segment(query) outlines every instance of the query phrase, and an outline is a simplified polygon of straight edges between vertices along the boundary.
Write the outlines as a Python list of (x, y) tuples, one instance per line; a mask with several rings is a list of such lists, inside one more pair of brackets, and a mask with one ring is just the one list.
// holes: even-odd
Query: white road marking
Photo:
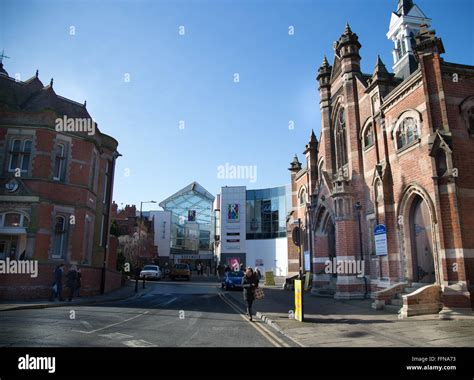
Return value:
[(130, 347), (155, 347), (157, 346), (153, 344), (144, 340), (128, 340), (121, 343), (123, 344)]
[(162, 303), (160, 303), (156, 306), (166, 306), (177, 300), (179, 298), (175, 298), (175, 297), (171, 299)]
[(89, 322), (85, 321), (81, 321), (81, 324), (85, 326), (85, 327), (89, 329), (93, 329), (93, 327)]
[(90, 331), (72, 330), (73, 331), (82, 333), (87, 334), (89, 334), (104, 330), (117, 325), (127, 322), (140, 317), (146, 314), (148, 314), (148, 311), (141, 313), (140, 314), (122, 321), (111, 324), (95, 330)]
[(121, 340), (131, 338), (133, 338), (133, 336), (116, 332), (117, 333), (100, 334), (99, 336), (115, 340)]

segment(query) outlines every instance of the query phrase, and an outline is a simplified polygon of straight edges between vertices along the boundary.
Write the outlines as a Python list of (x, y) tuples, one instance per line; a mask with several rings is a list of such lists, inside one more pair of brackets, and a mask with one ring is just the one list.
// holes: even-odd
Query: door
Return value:
[[(335, 227), (331, 220), (328, 220), (327, 231), (328, 253), (329, 259), (332, 263), (334, 258), (336, 258), (336, 242), (335, 231)], [(337, 273), (335, 273), (335, 269), (332, 274), (333, 278), (337, 277)]]
[(412, 248), (412, 257), (413, 281), (425, 283), (435, 283), (435, 273), (432, 237), (431, 220), (428, 208), (426, 204), (421, 197), (417, 196), (413, 201), (412, 210), (410, 218), (411, 240)]
[(1, 240), (0, 243), (0, 260), (4, 260), (8, 257), (9, 248), (8, 250), (8, 245), (7, 241)]

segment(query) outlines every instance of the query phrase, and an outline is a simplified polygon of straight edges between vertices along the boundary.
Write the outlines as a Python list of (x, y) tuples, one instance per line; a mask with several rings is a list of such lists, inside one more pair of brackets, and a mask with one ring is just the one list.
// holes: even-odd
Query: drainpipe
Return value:
[[(360, 212), (362, 208), (361, 204), (358, 200), (355, 204), (355, 208), (357, 213), (358, 224), (359, 234), (359, 243), (360, 255), (360, 259), (362, 263), (364, 262), (363, 251), (362, 235), (361, 224), (361, 219)], [(365, 273), (363, 277), (364, 281), (365, 289), (364, 299), (367, 298), (368, 292), (368, 285), (366, 275), (365, 277)], [(365, 271), (365, 262), (364, 264), (364, 273)]]
[(105, 294), (106, 272), (107, 252), (108, 248), (110, 228), (109, 229), (112, 194), (115, 170), (116, 159), (121, 155), (117, 152), (113, 152), (113, 158), (111, 162), (111, 166), (109, 176), (109, 182), (106, 189), (107, 193), (106, 203), (107, 207), (107, 212), (105, 216), (105, 225), (106, 227), (103, 232), (103, 240), (105, 243), (103, 259), (103, 264), (101, 272), (101, 279), (100, 294)]

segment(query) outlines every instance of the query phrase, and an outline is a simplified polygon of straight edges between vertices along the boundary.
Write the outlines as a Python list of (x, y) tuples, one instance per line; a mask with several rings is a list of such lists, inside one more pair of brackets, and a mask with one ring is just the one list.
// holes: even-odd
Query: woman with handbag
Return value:
[(251, 267), (246, 269), (246, 272), (242, 279), (243, 293), (244, 300), (247, 304), (247, 315), (250, 321), (252, 321), (252, 305), (255, 298), (255, 289), (258, 288), (258, 280)]

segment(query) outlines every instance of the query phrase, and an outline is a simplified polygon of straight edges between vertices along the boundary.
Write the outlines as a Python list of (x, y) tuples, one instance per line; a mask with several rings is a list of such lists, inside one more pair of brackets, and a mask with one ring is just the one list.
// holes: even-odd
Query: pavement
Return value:
[(376, 311), (371, 308), (371, 300), (339, 300), (317, 297), (308, 292), (304, 294), (304, 323), (293, 319), (294, 293), (279, 286), (263, 286), (266, 297), (253, 303), (257, 316), (251, 323), (244, 315), (245, 306), (241, 291), (223, 291), (216, 277), (194, 276), (190, 281), (169, 281), (147, 282), (144, 290), (140, 284), (138, 295), (134, 291), (134, 282), (106, 295), (78, 299), (71, 302), (50, 302), (46, 300), (0, 303), (0, 346), (91, 346), (106, 347), (110, 346), (149, 347), (155, 346), (176, 347), (299, 347), (474, 347), (474, 319), (441, 320), (437, 315), (412, 317), (400, 320), (396, 314), (386, 311)]
[[(318, 297), (308, 292), (304, 293), (304, 308), (305, 322), (294, 321), (294, 292), (274, 286), (263, 286), (265, 296), (264, 300), (256, 300), (254, 306), (257, 316), (280, 333), (288, 337), (302, 346), (327, 347), (474, 347), (474, 319), (441, 320), (437, 315), (411, 317), (407, 319), (398, 319), (398, 315), (392, 312), (375, 310), (371, 308), (372, 300), (336, 300), (332, 298)], [(241, 292), (226, 292), (237, 302), (243, 302)]]
[(103, 295), (87, 297), (80, 297), (74, 298), (71, 302), (67, 301), (50, 301), (47, 299), (42, 299), (19, 301), (6, 301), (0, 302), (0, 311), (31, 309), (36, 309), (58, 307), (82, 305), (90, 305), (116, 301), (139, 296), (150, 290), (146, 288), (142, 289), (142, 282), (139, 283), (138, 293), (135, 293), (135, 282), (131, 281), (127, 285)]

